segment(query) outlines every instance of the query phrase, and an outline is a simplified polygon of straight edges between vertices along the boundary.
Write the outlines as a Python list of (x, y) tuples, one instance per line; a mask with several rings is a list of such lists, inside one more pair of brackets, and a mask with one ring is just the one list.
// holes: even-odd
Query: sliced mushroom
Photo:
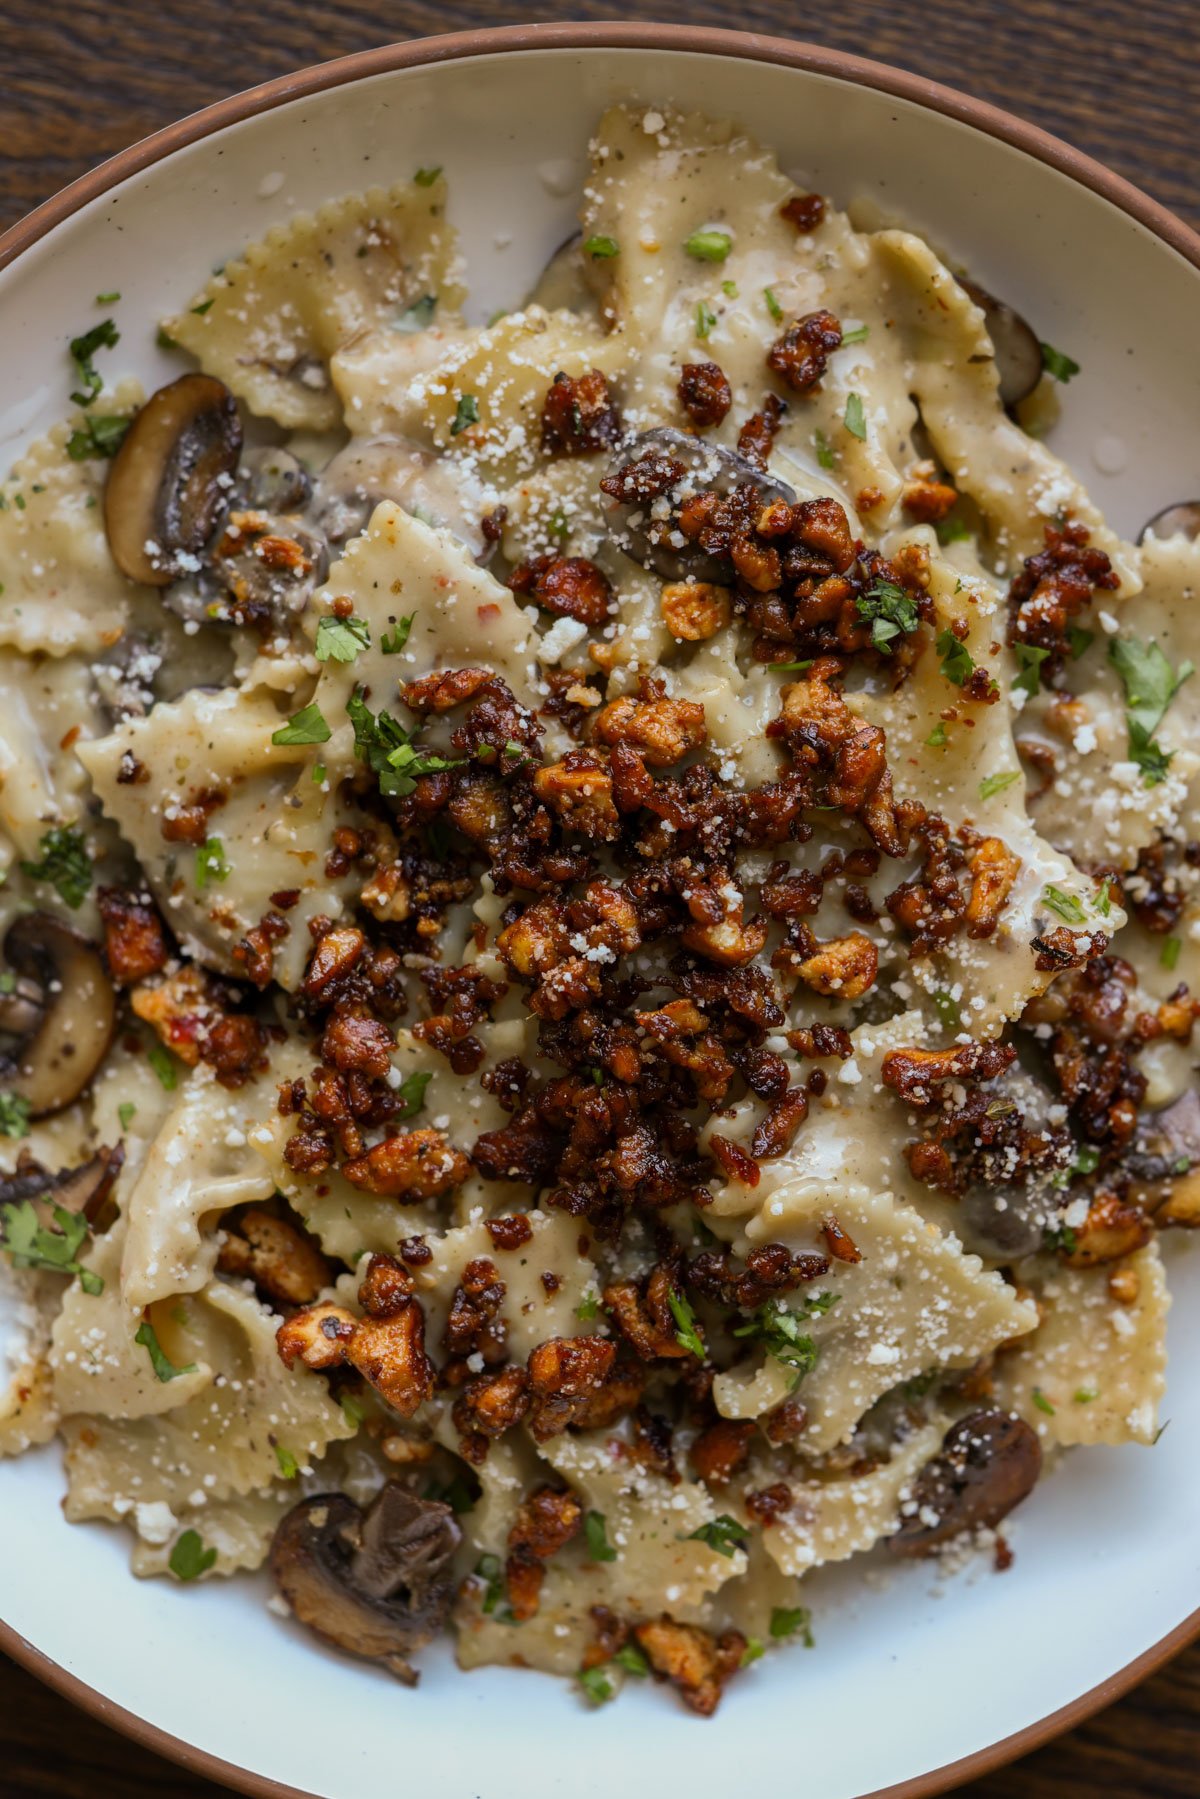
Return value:
[(1046, 1229), (1054, 1220), (1055, 1213), (1046, 1193), (1035, 1187), (979, 1185), (971, 1189), (960, 1202), (958, 1218), (965, 1247), (974, 1253), (999, 1261), (1013, 1261), (1036, 1252), (1041, 1248)]
[(996, 1525), (1032, 1490), (1041, 1472), (1042, 1452), (1036, 1432), (1024, 1421), (1001, 1411), (979, 1411), (960, 1420), (946, 1432), (940, 1453), (923, 1468), (911, 1487), (912, 1509), (886, 1543), (891, 1553), (905, 1557), (923, 1556), (963, 1532)]
[(1166, 1108), (1141, 1118), (1133, 1146), (1124, 1159), (1124, 1169), (1133, 1177), (1130, 1198), (1147, 1211), (1152, 1212), (1158, 1225), (1178, 1224), (1192, 1226), (1200, 1224), (1200, 1094), (1191, 1085)]
[(612, 454), (607, 474), (617, 476), (631, 465), (654, 459), (670, 459), (684, 470), (664, 492), (670, 516), (659, 518), (660, 502), (616, 503), (606, 515), (607, 534), (615, 546), (634, 561), (674, 583), (692, 577), (703, 582), (729, 582), (729, 564), (688, 543), (672, 523), (681, 503), (694, 493), (713, 491), (725, 495), (740, 487), (752, 486), (763, 505), (779, 500), (794, 505), (796, 490), (762, 471), (739, 453), (670, 427), (656, 427), (628, 440)]
[(1143, 527), (1136, 541), (1140, 544), (1149, 536), (1158, 539), (1168, 539), (1175, 536), (1181, 536), (1194, 542), (1200, 539), (1200, 501), (1188, 501), (1170, 505), (1153, 516)]
[(408, 1658), (432, 1639), (444, 1625), (456, 1588), (451, 1564), (462, 1534), (448, 1505), (418, 1498), (397, 1482), (389, 1482), (365, 1513), (344, 1494), (331, 1494), (307, 1499), (287, 1514), (276, 1529), (269, 1560), (273, 1577), (296, 1617), (326, 1641), (357, 1656), (381, 1661), (406, 1684), (416, 1684), (417, 1675)]
[(340, 545), (362, 532), (378, 502), (388, 498), (420, 519), (449, 529), (478, 556), (486, 546), (478, 520), (485, 507), (481, 491), (474, 513), (464, 501), (460, 475), (448, 475), (444, 463), (419, 446), (393, 436), (354, 441), (336, 455), (318, 477), (309, 516), (331, 544)]
[(96, 696), (113, 725), (129, 718), (145, 716), (155, 702), (155, 681), (164, 661), (164, 650), (141, 633), (129, 632), (121, 637), (109, 652), (105, 661), (94, 664), (92, 672)]
[(60, 1110), (75, 1100), (91, 1081), (109, 1046), (115, 1026), (116, 997), (95, 944), (51, 914), (36, 912), (22, 915), (10, 927), (4, 939), (4, 954), (10, 970), (17, 976), (12, 993), (0, 996), (0, 1034), (18, 1040), (8, 1053), (0, 1055), (0, 1084), (26, 1101), (35, 1119)]
[(0, 1179), (0, 1205), (34, 1200), (42, 1224), (51, 1224), (54, 1208), (84, 1215), (94, 1228), (104, 1215), (109, 1197), (125, 1158), (123, 1147), (119, 1144), (112, 1147), (100, 1147), (87, 1162), (77, 1167), (50, 1172), (25, 1152), (19, 1156), (14, 1174)]
[(1003, 404), (1009, 409), (1033, 392), (1042, 377), (1043, 361), (1040, 341), (1024, 317), (1013, 308), (967, 278), (959, 275), (958, 282), (984, 314), (1000, 379), (999, 391)]
[(112, 463), (104, 496), (105, 525), (111, 553), (121, 571), (131, 579), (154, 586), (165, 586), (191, 567), (213, 536), (228, 505), (242, 445), (242, 430), (235, 399), (220, 381), (194, 372), (158, 390), (138, 412)]
[(291, 453), (277, 445), (249, 450), (243, 459), (241, 474), (245, 505), (281, 514), (302, 512), (311, 498), (313, 482), (305, 466)]

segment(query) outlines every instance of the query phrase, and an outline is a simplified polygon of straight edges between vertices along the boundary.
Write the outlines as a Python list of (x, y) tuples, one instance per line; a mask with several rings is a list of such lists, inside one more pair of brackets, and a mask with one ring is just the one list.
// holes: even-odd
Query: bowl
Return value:
[[(383, 48), (289, 76), (200, 112), (104, 164), (0, 237), (0, 440), (7, 460), (64, 412), (65, 346), (99, 290), (120, 290), (121, 363), (152, 388), (177, 371), (154, 346), (155, 324), (231, 253), (285, 215), (421, 166), (444, 165), (472, 282), (471, 317), (511, 303), (569, 231), (591, 124), (611, 100), (670, 101), (737, 119), (774, 147), (802, 183), (918, 229), (1082, 364), (1053, 437), (1122, 533), (1200, 484), (1195, 419), (1200, 413), (1200, 363), (1186, 354), (1200, 297), (1200, 237), (1125, 182), (1031, 126), (908, 74), (810, 46), (721, 31), (599, 23), (482, 31)], [(635, 1779), (642, 1790), (683, 1783), (694, 1799), (729, 1792), (751, 1768), (789, 1768), (821, 1799), (918, 1799), (1002, 1764), (1113, 1699), (1200, 1632), (1200, 1522), (1192, 1499), (1193, 1437), (1200, 1432), (1200, 1383), (1173, 1380), (1167, 1394), (1171, 1428), (1154, 1449), (1099, 1449), (1065, 1460), (1022, 1509), (1011, 1532), (1017, 1561), (1001, 1578), (977, 1562), (955, 1575), (917, 1565), (879, 1577), (855, 1563), (810, 1578), (817, 1647), (761, 1662), (708, 1725), (633, 1687), (595, 1715), (565, 1685), (500, 1668), (459, 1676), (446, 1653), (428, 1658), (419, 1692), (332, 1653), (266, 1609), (266, 1583), (249, 1578), (190, 1589), (132, 1580), (122, 1534), (63, 1522), (58, 1449), (51, 1447), (6, 1465), (0, 1484), (0, 1528), (9, 1544), (0, 1645), (68, 1697), (145, 1744), (247, 1794), (343, 1799), (404, 1777), (454, 1798), (597, 1797)], [(1200, 1362), (1200, 1257), (1174, 1249), (1171, 1354), (1176, 1369)]]

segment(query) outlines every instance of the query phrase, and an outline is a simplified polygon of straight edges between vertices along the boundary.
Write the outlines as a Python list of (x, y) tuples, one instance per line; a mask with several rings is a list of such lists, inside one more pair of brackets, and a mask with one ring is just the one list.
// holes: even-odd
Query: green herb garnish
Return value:
[(180, 1580), (186, 1582), (194, 1580), (213, 1566), (217, 1558), (216, 1548), (205, 1548), (199, 1534), (192, 1528), (182, 1533), (173, 1546), (169, 1558), (170, 1571)]
[[(735, 1338), (756, 1337), (774, 1359), (795, 1371), (794, 1386), (816, 1368), (819, 1358), (819, 1349), (810, 1336), (802, 1331), (800, 1317), (777, 1299), (770, 1299), (758, 1308), (753, 1318), (732, 1330)], [(834, 1303), (836, 1295), (828, 1302)]]
[(976, 666), (966, 646), (951, 629), (945, 628), (938, 634), (935, 647), (940, 659), (940, 671), (946, 679), (958, 686), (963, 686), (974, 672)]
[(915, 632), (920, 622), (916, 605), (909, 595), (895, 583), (877, 576), (856, 600), (856, 608), (860, 616), (871, 621), (871, 641), (874, 648), (890, 656), (892, 643), (896, 638)]
[(71, 399), (80, 406), (88, 407), (104, 384), (101, 377), (94, 367), (92, 358), (99, 349), (114, 347), (119, 340), (119, 335), (112, 318), (102, 321), (83, 334), (70, 341), (69, 350), (79, 388), (71, 392)]
[(700, 261), (721, 263), (726, 259), (732, 247), (732, 238), (728, 233), (714, 229), (704, 229), (692, 233), (686, 240), (684, 246), (686, 253), (693, 258)]
[(772, 1610), (770, 1620), (770, 1634), (773, 1638), (782, 1639), (799, 1634), (805, 1647), (810, 1648), (815, 1646), (811, 1625), (811, 1611), (806, 1607), (787, 1608), (777, 1607)]
[(1079, 900), (1074, 896), (1053, 885), (1047, 885), (1043, 890), (1042, 898), (1045, 904), (1066, 922), (1074, 924), (1084, 923), (1085, 914)]
[(450, 428), (450, 437), (457, 436), (469, 426), (479, 422), (479, 409), (476, 397), (471, 394), (463, 394), (458, 401), (454, 418)]
[(415, 1115), (423, 1109), (425, 1091), (432, 1078), (432, 1073), (428, 1071), (415, 1071), (404, 1079), (396, 1091), (402, 1103), (402, 1107), (393, 1115), (399, 1119), (406, 1119)]
[(606, 1520), (603, 1514), (592, 1509), (585, 1514), (585, 1538), (589, 1558), (594, 1562), (611, 1562), (617, 1560), (617, 1551), (609, 1545), (606, 1532)]
[(78, 909), (93, 885), (93, 869), (83, 833), (72, 826), (51, 827), (39, 841), (40, 862), (21, 861), (21, 871), (34, 880), (53, 885), (65, 903), (72, 909)]
[(668, 1303), (677, 1327), (675, 1335), (680, 1345), (701, 1360), (706, 1356), (705, 1344), (697, 1328), (694, 1311), (686, 1298), (673, 1288), (668, 1291)]
[(866, 441), (867, 431), (863, 403), (861, 397), (855, 392), (851, 392), (847, 399), (844, 415), (845, 427), (850, 434), (861, 441)]
[(610, 236), (599, 234), (590, 237), (586, 240), (583, 247), (586, 254), (594, 259), (602, 260), (615, 258), (619, 253), (619, 246), (617, 240)]
[(1109, 656), (1120, 676), (1125, 690), (1129, 757), (1141, 768), (1145, 785), (1152, 786), (1164, 779), (1172, 757), (1152, 740), (1174, 696), (1195, 670), (1191, 661), (1182, 662), (1177, 673), (1155, 642), (1144, 644), (1135, 638), (1116, 637), (1110, 643)]
[(224, 882), (231, 871), (225, 856), (223, 844), (220, 838), (210, 837), (195, 850), (195, 885), (202, 890), (210, 881)]
[(3, 1091), (0, 1095), (0, 1133), (10, 1138), (22, 1138), (28, 1135), (30, 1130), (30, 1109), (29, 1102), (21, 1096), (13, 1092)]
[(731, 1559), (736, 1549), (750, 1536), (747, 1527), (727, 1514), (722, 1514), (678, 1539), (682, 1541), (693, 1540), (701, 1541), (718, 1553)]
[(417, 776), (461, 766), (461, 762), (423, 751), (415, 746), (409, 734), (392, 715), (383, 710), (377, 715), (371, 713), (364, 700), (360, 689), (356, 689), (346, 703), (346, 710), (354, 729), (356, 754), (377, 776), (381, 793), (388, 797), (404, 797), (414, 792)]
[(1020, 770), (1012, 770), (985, 777), (980, 783), (979, 790), (980, 798), (986, 800), (1005, 790), (1020, 778)]
[(380, 648), (384, 654), (395, 654), (404, 648), (408, 641), (415, 616), (415, 612), (396, 621), (392, 632), (381, 633)]
[(430, 188), (442, 173), (442, 165), (429, 168), (419, 168), (413, 178), (416, 185), (423, 188)]
[(782, 321), (784, 315), (782, 307), (773, 291), (770, 287), (764, 287), (763, 292), (763, 297), (769, 313), (772, 319), (777, 322)]
[(353, 662), (362, 649), (370, 646), (370, 632), (368, 622), (357, 617), (340, 618), (330, 613), (319, 618), (314, 652), (319, 661)]
[(3, 1248), (12, 1256), (16, 1266), (39, 1268), (78, 1278), (85, 1293), (96, 1297), (104, 1288), (104, 1279), (79, 1264), (77, 1256), (88, 1234), (88, 1223), (85, 1216), (54, 1204), (51, 1208), (56, 1231), (40, 1223), (34, 1201), (28, 1200), (0, 1204), (0, 1220), (3, 1226)]
[(1036, 696), (1039, 687), (1041, 666), (1049, 654), (1049, 650), (1039, 646), (1018, 643), (1013, 648), (1019, 671), (1011, 683), (1012, 691), (1022, 691), (1031, 698)]
[(695, 315), (695, 336), (702, 341), (707, 340), (711, 332), (718, 322), (717, 314), (706, 302), (702, 301), (697, 304)]
[(1043, 342), (1040, 346), (1044, 369), (1058, 382), (1065, 384), (1080, 372), (1080, 365), (1068, 355)]
[(291, 717), (287, 724), (272, 735), (271, 743), (282, 746), (313, 745), (328, 742), (333, 732), (316, 703), (312, 702)]
[(181, 1366), (174, 1365), (162, 1349), (153, 1326), (145, 1320), (135, 1334), (135, 1342), (146, 1348), (158, 1382), (167, 1383), (179, 1377), (196, 1371), (196, 1364), (192, 1363)]
[(70, 434), (66, 446), (69, 457), (76, 461), (113, 457), (127, 433), (131, 423), (128, 417), (112, 415), (93, 416), (86, 415), (81, 426)]

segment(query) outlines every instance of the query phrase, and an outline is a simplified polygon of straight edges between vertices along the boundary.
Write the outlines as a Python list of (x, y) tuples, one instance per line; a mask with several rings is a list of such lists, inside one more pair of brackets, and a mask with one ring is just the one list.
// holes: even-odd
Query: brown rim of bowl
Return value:
[[(377, 74), (489, 54), (544, 49), (647, 49), (731, 57), (801, 69), (886, 93), (957, 120), (1028, 154), (1114, 204), (1200, 270), (1200, 236), (1169, 210), (1091, 158), (1031, 124), (910, 72), (815, 45), (749, 33), (654, 24), (601, 22), (552, 24), (480, 29), (384, 46), (297, 71), (209, 106), (127, 148), (74, 182), (0, 236), (0, 270), (89, 202), (177, 150), (247, 118), (292, 101)], [(1200, 1635), (1199, 1608), (1165, 1637), (1109, 1678), (1054, 1713), (954, 1763), (862, 1796), (866, 1799), (929, 1799), (973, 1778), (988, 1774), (1080, 1723), (1148, 1677)], [(0, 1649), (61, 1695), (103, 1723), (189, 1770), (256, 1799), (318, 1799), (311, 1793), (238, 1768), (138, 1718), (74, 1676), (0, 1620)]]

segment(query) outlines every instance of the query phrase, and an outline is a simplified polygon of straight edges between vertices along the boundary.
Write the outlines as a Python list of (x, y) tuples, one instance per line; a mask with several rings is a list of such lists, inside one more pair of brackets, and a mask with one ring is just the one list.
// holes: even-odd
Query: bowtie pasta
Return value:
[(162, 327), (188, 368), (148, 399), (119, 370), (111, 319), (73, 341), (76, 412), (22, 456), (0, 489), (0, 983), (3, 1276), (19, 1335), (0, 1409), (0, 1447), (64, 1443), (68, 1518), (126, 1525), (136, 1573), (187, 1582), (271, 1564), (282, 1606), (325, 1641), (415, 1680), (414, 1654), (451, 1629), (463, 1668), (500, 1661), (574, 1677), (594, 1705), (650, 1674), (702, 1715), (762, 1652), (814, 1641), (804, 1576), (872, 1548), (901, 1558), (982, 1545), (1007, 1564), (1001, 1523), (1066, 1447), (1156, 1440), (1168, 1302), (1159, 1232), (1200, 1218), (1200, 1110), (1191, 1073), (1199, 912), (1197, 693), (1185, 652), (1200, 570), (1195, 508), (1176, 508), (1135, 544), (1120, 540), (1045, 441), (1076, 365), (905, 230), (861, 230), (732, 125), (617, 106), (598, 123), (576, 236), (512, 310), (471, 326), (442, 171), (330, 204), (251, 245)]

